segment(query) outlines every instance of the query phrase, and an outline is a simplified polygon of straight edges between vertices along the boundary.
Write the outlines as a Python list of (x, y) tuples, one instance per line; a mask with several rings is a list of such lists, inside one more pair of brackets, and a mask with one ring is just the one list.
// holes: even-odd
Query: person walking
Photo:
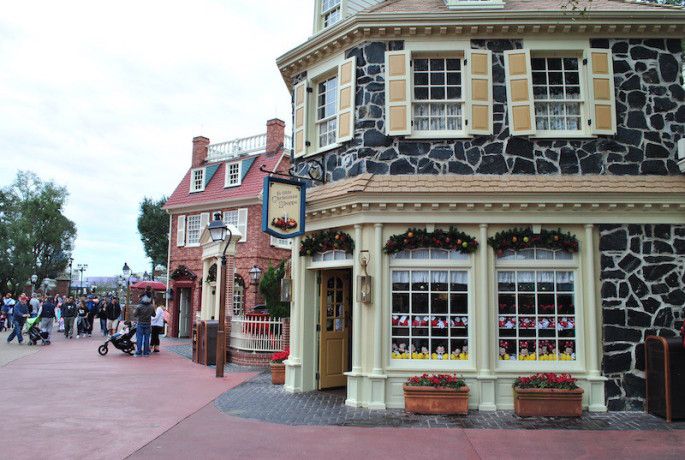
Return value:
[(88, 319), (88, 308), (85, 301), (81, 300), (77, 308), (77, 312), (78, 312), (76, 320), (77, 338), (78, 340), (81, 336), (85, 337), (89, 328)]
[(89, 295), (86, 303), (87, 311), (87, 328), (85, 332), (89, 338), (92, 334), (92, 332), (94, 325), (94, 321), (98, 311), (98, 299), (93, 294)]
[(55, 318), (55, 312), (56, 306), (50, 298), (46, 297), (43, 302), (38, 313), (40, 320), (40, 328), (43, 341), (43, 345), (50, 345), (50, 338)]
[(140, 296), (139, 304), (134, 310), (133, 315), (137, 322), (136, 331), (136, 349), (135, 356), (137, 357), (150, 355), (151, 318), (154, 316), (153, 297), (148, 287), (145, 292)]
[(73, 339), (74, 334), (74, 330), (76, 326), (76, 319), (78, 314), (78, 310), (73, 296), (69, 296), (66, 302), (62, 303), (61, 311), (62, 317), (64, 321), (64, 330), (65, 338)]
[(14, 305), (13, 312), (13, 330), (7, 339), (7, 343), (10, 343), (16, 336), (20, 346), (23, 342), (22, 330), (26, 319), (30, 316), (29, 311), (28, 297), (24, 294), (19, 297), (19, 302)]
[(160, 335), (164, 333), (164, 309), (162, 306), (158, 306), (155, 311), (155, 315), (151, 321), (151, 346), (153, 352), (159, 352), (160, 340)]
[(114, 297), (111, 302), (107, 304), (105, 313), (106, 315), (106, 323), (107, 330), (110, 336), (114, 335), (117, 331), (119, 322), (119, 318), (121, 314), (121, 309), (118, 298)]
[(13, 308), (16, 302), (12, 297), (11, 293), (6, 293), (6, 294), (3, 300), (2, 312), (4, 313), (6, 324), (6, 328), (9, 330), (12, 326), (13, 319), (12, 316), (13, 312)]
[(109, 303), (108, 298), (103, 298), (98, 305), (98, 309), (97, 316), (99, 320), (102, 335), (107, 337), (108, 333), (107, 327), (107, 323), (106, 308)]

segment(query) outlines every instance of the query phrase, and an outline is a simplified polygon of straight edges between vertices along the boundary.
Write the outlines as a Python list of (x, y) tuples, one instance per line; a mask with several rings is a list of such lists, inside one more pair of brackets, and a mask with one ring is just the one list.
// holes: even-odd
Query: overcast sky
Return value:
[(290, 97), (275, 65), (276, 57), (306, 40), (311, 32), (313, 0), (252, 0), (76, 1), (24, 0), (4, 3), (0, 13), (0, 185), (11, 183), (18, 169), (33, 170), (43, 179), (61, 182), (70, 192), (66, 215), (76, 223), (78, 230), (73, 262), (88, 264), (87, 276), (117, 275), (126, 260), (135, 272), (150, 269), (136, 227), (138, 204), (146, 196), (157, 198), (171, 193), (189, 166), (193, 136), (206, 135), (214, 143), (264, 132), (266, 119), (278, 117), (290, 123)]

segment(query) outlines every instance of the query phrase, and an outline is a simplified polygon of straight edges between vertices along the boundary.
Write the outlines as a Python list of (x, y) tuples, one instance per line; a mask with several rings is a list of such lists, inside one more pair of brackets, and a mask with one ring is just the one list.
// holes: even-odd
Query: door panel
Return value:
[(186, 288), (182, 288), (180, 293), (179, 312), (179, 337), (189, 337), (190, 308), (190, 289)]
[(320, 338), (319, 368), (320, 374), (319, 389), (343, 386), (347, 383), (344, 373), (348, 366), (348, 350), (350, 319), (350, 275), (348, 271), (323, 271), (321, 279), (320, 314), (320, 323), (321, 327)]

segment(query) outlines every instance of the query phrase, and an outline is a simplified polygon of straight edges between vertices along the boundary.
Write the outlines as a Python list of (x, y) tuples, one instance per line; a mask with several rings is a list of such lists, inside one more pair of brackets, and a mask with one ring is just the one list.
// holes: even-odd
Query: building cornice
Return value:
[(213, 211), (218, 209), (231, 208), (261, 204), (261, 201), (259, 197), (246, 197), (248, 198), (228, 199), (223, 199), (201, 202), (203, 203), (173, 205), (165, 207), (166, 212), (171, 215), (192, 212)]

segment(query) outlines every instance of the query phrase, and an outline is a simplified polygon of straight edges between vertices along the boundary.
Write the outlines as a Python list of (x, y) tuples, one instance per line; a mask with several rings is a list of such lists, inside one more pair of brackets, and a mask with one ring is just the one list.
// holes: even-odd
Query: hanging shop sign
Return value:
[(268, 176), (264, 178), (263, 197), (262, 231), (277, 238), (292, 238), (305, 234), (305, 217), (306, 183), (299, 181)]

